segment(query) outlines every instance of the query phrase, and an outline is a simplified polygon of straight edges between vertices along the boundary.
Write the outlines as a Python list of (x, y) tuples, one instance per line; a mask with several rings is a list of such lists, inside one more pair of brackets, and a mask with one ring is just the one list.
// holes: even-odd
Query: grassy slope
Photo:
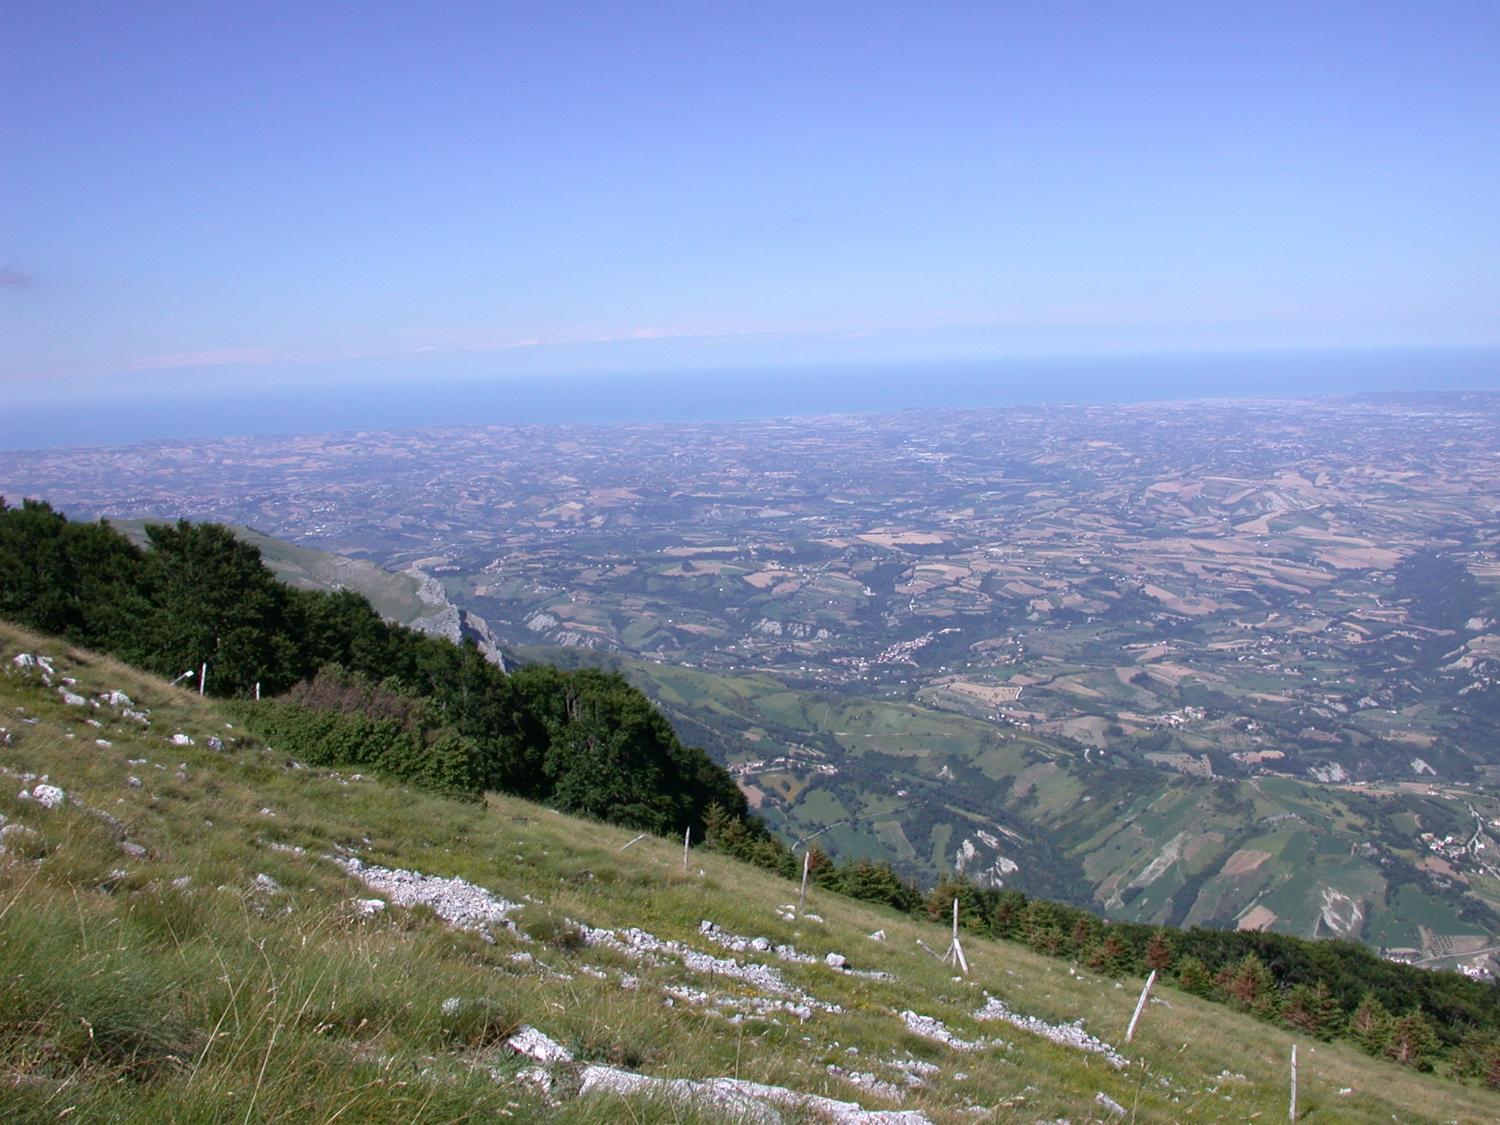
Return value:
[[(908, 1055), (936, 1063), (942, 1072), (903, 1102), (940, 1122), (1089, 1117), (1102, 1091), (1146, 1121), (1279, 1119), (1285, 1112), (1285, 1067), (1291, 1036), (1165, 987), (1144, 1020), (1125, 1072), (1011, 1028), (971, 1020), (985, 988), (1020, 1011), (1056, 1021), (1086, 1018), (1091, 1031), (1117, 1043), (1134, 1001), (1135, 982), (1114, 983), (1005, 943), (966, 942), (973, 977), (959, 982), (916, 944), (944, 947), (943, 931), (815, 890), (810, 907), (827, 921), (782, 921), (775, 908), (794, 897), (790, 885), (711, 853), (698, 852), (684, 875), (679, 845), (649, 838), (621, 853), (631, 834), (502, 797), (469, 806), (374, 782), (303, 768), (248, 740), (211, 752), (208, 736), (235, 737), (214, 705), (106, 660), (0, 625), (0, 658), (7, 670), (16, 651), (47, 652), (85, 695), (120, 688), (152, 712), (149, 730), (102, 709), (65, 705), (55, 691), (0, 674), (0, 724), (16, 734), (0, 755), (5, 770), (49, 775), (71, 798), (56, 811), (17, 799), (15, 775), (0, 788), (0, 813), (38, 835), (12, 835), (0, 869), (0, 1116), (8, 1120), (197, 1120), (450, 1120), (679, 1121), (696, 1119), (674, 1106), (570, 1100), (551, 1110), (510, 1079), (520, 1067), (496, 1043), (517, 1022), (533, 1023), (586, 1059), (609, 1060), (663, 1076), (736, 1075), (877, 1105), (891, 1104), (828, 1073), (828, 1064), (881, 1073), (879, 1060)], [(820, 955), (834, 950), (895, 980), (867, 981), (814, 965), (779, 965), (788, 981), (845, 1011), (732, 1025), (690, 1003), (663, 1004), (662, 986), (675, 984), (740, 996), (745, 986), (670, 968), (642, 968), (602, 949), (578, 948), (566, 918), (614, 928), (635, 926), (727, 956), (696, 933), (700, 918)], [(1302, 1042), (1302, 1104), (1309, 1121), (1497, 1120), (1500, 1098), (1369, 1059), (1346, 1046)], [(323, 856), (343, 844), (370, 861), (470, 879), (526, 907), (515, 917), (536, 942), (501, 935), (494, 946), (448, 928), (422, 907), (357, 918), (350, 901), (370, 893)], [(959, 1036), (1000, 1036), (1010, 1045), (964, 1055), (906, 1032), (895, 1013), (908, 1008), (943, 1020)], [(443, 1000), (488, 999), (444, 1017)], [(275, 894), (253, 889), (262, 872), (282, 886)], [(618, 987), (621, 972), (640, 975), (637, 992)], [(141, 858), (122, 852), (122, 840), (144, 846)], [(197, 745), (171, 745), (180, 730)]]

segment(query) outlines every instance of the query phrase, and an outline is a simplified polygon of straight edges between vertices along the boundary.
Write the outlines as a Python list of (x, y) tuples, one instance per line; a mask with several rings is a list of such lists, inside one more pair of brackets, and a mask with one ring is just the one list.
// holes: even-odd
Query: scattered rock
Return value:
[(880, 942), (886, 942), (887, 938), (884, 930), (880, 929), (868, 935), (868, 940)]
[(0, 853), (5, 852), (10, 841), (18, 841), (25, 838), (35, 837), (37, 833), (28, 826), (16, 823), (8, 823), (0, 827)]
[(829, 1074), (840, 1078), (859, 1088), (890, 1100), (899, 1101), (905, 1097), (906, 1090), (869, 1072), (849, 1071), (830, 1063), (826, 1068)]
[(353, 905), (356, 915), (363, 917), (369, 917), (383, 912), (387, 905), (384, 900), (377, 898), (370, 898), (353, 900)]
[(216, 736), (211, 736), (206, 741), (207, 748), (213, 751), (222, 751), (224, 748), (223, 740)]
[(986, 994), (986, 1005), (972, 1014), (977, 1021), (1002, 1020), (1021, 1030), (1037, 1035), (1057, 1044), (1101, 1055), (1116, 1069), (1124, 1068), (1129, 1063), (1115, 1048), (1083, 1030), (1080, 1022), (1072, 1024), (1051, 1024), (1036, 1017), (1023, 1015), (1013, 1011), (1002, 1001)]
[(273, 878), (267, 874), (263, 873), (259, 873), (255, 876), (254, 885), (256, 890), (262, 892), (272, 894), (279, 893), (282, 889), (279, 883)]
[(837, 970), (842, 970), (848, 967), (848, 959), (841, 954), (834, 952), (830, 952), (824, 958), (824, 963), (830, 968)]
[(60, 694), (64, 703), (70, 706), (85, 706), (90, 702), (86, 698), (75, 693), (65, 690), (61, 690)]
[[(607, 947), (633, 959), (662, 965), (668, 957), (676, 958), (690, 971), (710, 976), (734, 978), (775, 999), (749, 998), (740, 1002), (761, 1014), (784, 1010), (804, 1020), (810, 1018), (814, 1010), (836, 1013), (842, 1011), (841, 1007), (817, 999), (788, 984), (774, 967), (754, 962), (743, 964), (731, 958), (718, 958), (676, 941), (663, 939), (636, 927), (617, 931), (580, 925), (586, 945)], [(706, 931), (700, 924), (700, 932), (724, 942), (743, 942), (747, 940), (720, 932), (712, 922)], [(813, 959), (804, 955), (797, 955), (809, 963)]]
[(13, 658), (12, 662), (16, 669), (24, 673), (34, 674), (39, 677), (42, 683), (47, 686), (52, 686), (55, 669), (51, 663), (52, 658), (35, 654), (23, 653)]
[(1127, 1112), (1123, 1106), (1103, 1092), (1098, 1092), (1094, 1100), (1099, 1105), (1116, 1117), (1124, 1117)]
[(125, 708), (129, 708), (134, 706), (133, 702), (129, 696), (123, 692), (118, 690), (113, 690), (100, 695), (104, 702), (111, 706)]
[(941, 1073), (939, 1065), (923, 1060), (907, 1057), (888, 1060), (885, 1065), (901, 1074), (904, 1084), (910, 1087), (917, 1088), (925, 1086), (927, 1080)]
[(132, 775), (127, 777), (126, 782), (127, 787), (132, 788), (141, 788), (143, 783), (138, 777)]
[(551, 1073), (542, 1066), (533, 1066), (522, 1069), (515, 1075), (515, 1079), (519, 1084), (532, 1088), (551, 1104), (553, 1100), (550, 1096), (553, 1089), (553, 1079)]
[(126, 854), (134, 858), (144, 858), (148, 855), (146, 847), (131, 841), (125, 841), (120, 844), (121, 850)]
[(652, 1094), (703, 1108), (726, 1120), (766, 1125), (778, 1125), (783, 1119), (774, 1107), (778, 1106), (804, 1114), (810, 1114), (840, 1125), (931, 1125), (929, 1118), (915, 1110), (868, 1110), (854, 1103), (733, 1078), (720, 1078), (698, 1081), (652, 1077), (601, 1065), (586, 1066), (581, 1076), (580, 1097), (603, 1093), (621, 1095)]
[(170, 741), (173, 745), (184, 746), (190, 746), (195, 744), (194, 740), (188, 735), (182, 732), (178, 732), (171, 736)]
[(182, 890), (188, 888), (193, 880), (191, 875), (185, 875), (174, 879), (171, 885), (176, 889)]
[(571, 1063), (574, 1059), (568, 1050), (532, 1026), (524, 1025), (506, 1040), (506, 1045), (510, 1050), (544, 1064), (551, 1064)]
[(54, 809), (66, 803), (67, 797), (65, 791), (55, 785), (45, 784), (39, 784), (31, 790), (31, 797), (36, 800), (38, 804), (47, 809)]
[(900, 1015), (908, 1030), (917, 1035), (946, 1045), (956, 1050), (965, 1051), (980, 1050), (992, 1044), (982, 1040), (969, 1041), (956, 1036), (940, 1021), (932, 1017), (924, 1016), (910, 1010), (904, 1010)]
[(412, 871), (368, 865), (353, 857), (332, 860), (349, 874), (361, 880), (366, 886), (387, 896), (390, 902), (403, 906), (425, 905), (453, 928), (475, 931), (488, 938), (487, 926), (501, 925), (515, 933), (516, 926), (508, 917), (509, 912), (520, 909), (520, 905), (497, 898), (485, 889), (458, 877), (446, 878), (424, 875)]

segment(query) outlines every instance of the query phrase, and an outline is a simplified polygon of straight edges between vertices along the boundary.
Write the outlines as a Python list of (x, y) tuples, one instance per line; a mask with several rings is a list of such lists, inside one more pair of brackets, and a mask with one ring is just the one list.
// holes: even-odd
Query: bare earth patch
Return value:
[(1257, 906), (1252, 909), (1239, 920), (1236, 927), (1239, 931), (1265, 930), (1276, 921), (1278, 916), (1272, 911), (1263, 906)]
[(1231, 855), (1225, 863), (1221, 870), (1221, 874), (1227, 876), (1235, 876), (1245, 874), (1253, 871), (1271, 857), (1271, 852), (1253, 849), (1240, 849)]

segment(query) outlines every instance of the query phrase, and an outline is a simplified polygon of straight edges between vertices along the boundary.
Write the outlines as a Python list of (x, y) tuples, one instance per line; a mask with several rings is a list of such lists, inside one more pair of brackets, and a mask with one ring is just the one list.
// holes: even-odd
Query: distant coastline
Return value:
[(618, 373), (452, 377), (404, 383), (385, 376), (365, 382), (267, 382), (263, 387), (202, 390), (211, 377), (157, 385), (126, 395), (112, 379), (57, 383), (53, 394), (32, 385), (0, 414), (0, 448), (11, 451), (247, 435), (394, 429), (463, 424), (544, 425), (698, 421), (892, 411), (913, 408), (975, 408), (1050, 402), (1132, 402), (1227, 398), (1278, 398), (1386, 392), (1500, 391), (1500, 348), (1448, 348), (1011, 358), (986, 361)]

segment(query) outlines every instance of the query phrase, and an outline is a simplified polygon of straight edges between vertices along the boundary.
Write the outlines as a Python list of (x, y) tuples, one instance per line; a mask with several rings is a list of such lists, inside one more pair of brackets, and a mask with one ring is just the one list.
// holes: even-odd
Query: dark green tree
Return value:
[(1249, 952), (1238, 962), (1219, 971), (1214, 978), (1214, 983), (1233, 1005), (1260, 1016), (1267, 1015), (1275, 1006), (1274, 980), (1268, 968), (1254, 952)]
[(1372, 1054), (1382, 1054), (1389, 1042), (1392, 1028), (1392, 1020), (1386, 1008), (1372, 992), (1366, 994), (1349, 1018), (1348, 1027), (1350, 1033), (1363, 1049)]
[(1339, 1031), (1343, 1018), (1342, 1009), (1324, 981), (1320, 980), (1313, 986), (1298, 984), (1292, 988), (1282, 1002), (1280, 1012), (1282, 1020), (1289, 1026), (1320, 1039), (1330, 1039)]
[(122, 654), (161, 674), (171, 676), (209, 664), (208, 690), (216, 694), (248, 694), (259, 681), (266, 692), (279, 692), (295, 682), (301, 661), (290, 627), (286, 589), (262, 563), (258, 549), (237, 539), (225, 526), (211, 524), (193, 524), (184, 520), (172, 525), (152, 525), (146, 530), (151, 545), (144, 559), (143, 577), (152, 594), (153, 610), (141, 625), (137, 642)]
[(1428, 1016), (1419, 1008), (1414, 1007), (1391, 1020), (1385, 1044), (1385, 1054), (1398, 1063), (1424, 1070), (1429, 1070), (1441, 1044)]
[(1193, 956), (1188, 956), (1179, 960), (1177, 968), (1177, 982), (1179, 987), (1192, 994), (1206, 998), (1212, 995), (1213, 987), (1213, 979), (1203, 961)]

